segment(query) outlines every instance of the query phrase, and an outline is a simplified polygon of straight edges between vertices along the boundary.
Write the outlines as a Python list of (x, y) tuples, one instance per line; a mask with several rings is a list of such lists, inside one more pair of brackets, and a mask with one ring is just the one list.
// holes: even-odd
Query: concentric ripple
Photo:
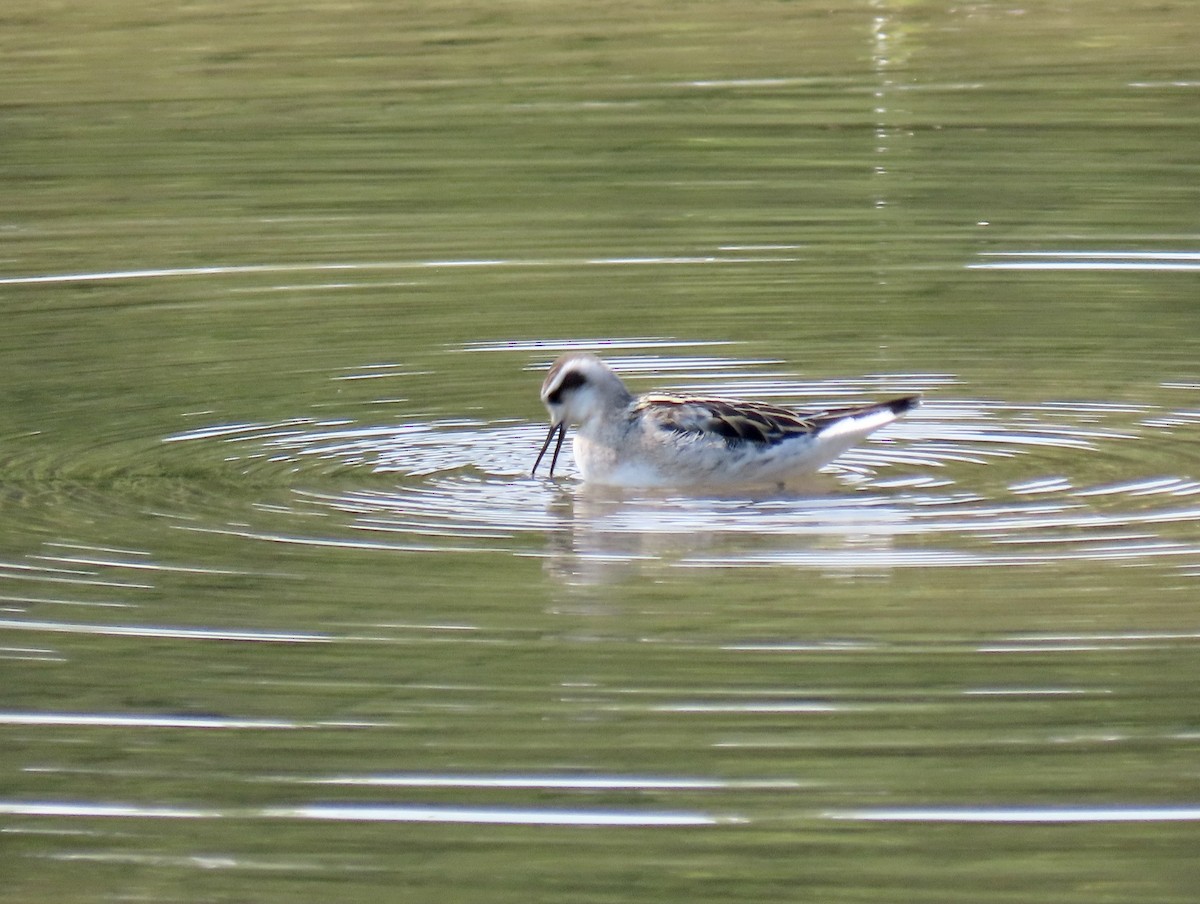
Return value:
[[(653, 375), (679, 389), (772, 399), (801, 408), (917, 391), (927, 394), (923, 407), (839, 459), (802, 494), (779, 496), (600, 493), (577, 483), (568, 460), (558, 481), (531, 479), (527, 473), (545, 426), (518, 420), (418, 419), (392, 425), (299, 417), (275, 424), (216, 424), (165, 438), (166, 443), (220, 445), (229, 464), (285, 466), (297, 474), (290, 506), (273, 506), (269, 526), (194, 526), (274, 542), (422, 551), (503, 551), (546, 557), (555, 572), (578, 579), (596, 580), (617, 563), (661, 562), (675, 567), (778, 566), (857, 571), (909, 567), (1023, 566), (1075, 560), (1125, 564), (1159, 561), (1186, 574), (1200, 574), (1200, 480), (1179, 472), (1179, 450), (1200, 428), (1200, 412), (1173, 404), (1058, 401), (1020, 404), (962, 398), (955, 376), (943, 374), (879, 374), (853, 379), (805, 382), (790, 379), (779, 362), (714, 354), (726, 345), (649, 338), (568, 343), (494, 343), (465, 351), (533, 354), (535, 374), (565, 348), (599, 349), (636, 387)], [(301, 527), (314, 512), (336, 516), (337, 531), (312, 538)], [(320, 478), (331, 471), (363, 475), (362, 486), (327, 488)], [(1163, 383), (1167, 398), (1190, 387)]]

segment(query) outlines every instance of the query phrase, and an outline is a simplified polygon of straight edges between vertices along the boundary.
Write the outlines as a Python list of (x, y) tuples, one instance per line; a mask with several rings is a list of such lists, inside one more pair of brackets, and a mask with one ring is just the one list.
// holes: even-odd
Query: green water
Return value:
[[(1194, 901), (1200, 836), (1200, 473), (1198, 14), (1189, 3), (942, 4), (907, 2), (648, 4), (289, 4), (68, 2), (0, 14), (0, 857), (0, 901), (85, 901)], [(544, 366), (573, 342), (600, 349), (637, 388), (701, 388), (804, 406), (923, 391), (923, 408), (838, 464), (809, 494), (776, 498), (597, 496), (581, 489), (567, 460), (556, 483), (527, 477), (546, 424), (537, 396)]]

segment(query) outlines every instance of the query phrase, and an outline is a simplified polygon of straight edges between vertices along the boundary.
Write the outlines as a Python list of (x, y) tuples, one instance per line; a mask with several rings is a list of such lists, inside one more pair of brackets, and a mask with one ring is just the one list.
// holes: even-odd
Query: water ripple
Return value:
[(224, 629), (153, 625), (121, 624), (91, 624), (44, 620), (22, 619), (0, 619), (0, 628), (5, 629), (69, 634), (156, 638), (298, 644), (303, 643), (327, 643), (333, 641), (329, 636), (320, 634), (242, 629)]
[(441, 806), (421, 806), (401, 804), (336, 804), (316, 803), (291, 806), (225, 809), (75, 801), (0, 801), (0, 815), (34, 817), (175, 819), (209, 820), (230, 819), (274, 819), (310, 821), (456, 823), (496, 825), (638, 827), (670, 827), (707, 826), (745, 822), (744, 818), (696, 812), (635, 809), (626, 810)]
[(982, 252), (980, 256), (988, 260), (968, 265), (968, 269), (1011, 270), (1131, 270), (1154, 271), (1200, 271), (1200, 252), (1190, 251), (1032, 251)]
[(1122, 806), (1088, 807), (1077, 806), (1051, 807), (906, 807), (827, 811), (824, 815), (830, 819), (878, 822), (967, 823), (1100, 823), (1123, 822), (1200, 822), (1200, 806), (1189, 805), (1167, 806), (1140, 806), (1131, 804)]
[(334, 272), (351, 273), (471, 268), (493, 269), (595, 266), (608, 267), (674, 266), (685, 265), (787, 263), (798, 259), (793, 255), (731, 255), (722, 251), (716, 254), (695, 256), (637, 256), (615, 257), (443, 259), (345, 262), (301, 262), (225, 265), (0, 276), (0, 286), (106, 282), (265, 274), (322, 273)]
[[(266, 525), (178, 525), (277, 542), (398, 551), (505, 552), (544, 557), (550, 570), (570, 580), (592, 580), (618, 566), (662, 560), (677, 567), (797, 567), (835, 571), (927, 567), (1029, 566), (1056, 562), (1169, 563), (1185, 575), (1199, 569), (1200, 480), (1168, 470), (1180, 462), (1176, 450), (1200, 424), (1200, 415), (1186, 409), (1099, 400), (1010, 403), (955, 397), (960, 382), (950, 374), (890, 374), (807, 382), (786, 379), (776, 361), (714, 354), (724, 343), (691, 343), (649, 337), (631, 339), (481, 343), (461, 351), (541, 355), (530, 367), (539, 372), (564, 348), (623, 352), (608, 358), (632, 382), (654, 374), (679, 388), (774, 399), (801, 408), (907, 391), (926, 391), (926, 405), (850, 452), (814, 480), (807, 493), (787, 496), (691, 495), (602, 492), (567, 480), (530, 480), (530, 457), (544, 435), (544, 425), (520, 420), (429, 419), (382, 425), (332, 418), (293, 418), (274, 423), (220, 423), (169, 436), (164, 441), (182, 449), (223, 445), (225, 461), (245, 467), (285, 467), (317, 479), (293, 488), (290, 503), (260, 506)], [(138, 569), (135, 558), (65, 552), (40, 557), (42, 568), (100, 565)], [(311, 515), (333, 516), (341, 527), (312, 537), (299, 528)], [(359, 487), (322, 487), (323, 474), (363, 474)], [(354, 373), (402, 374), (399, 367), (375, 362)], [(95, 580), (65, 571), (60, 580)], [(703, 354), (679, 353), (701, 345)]]

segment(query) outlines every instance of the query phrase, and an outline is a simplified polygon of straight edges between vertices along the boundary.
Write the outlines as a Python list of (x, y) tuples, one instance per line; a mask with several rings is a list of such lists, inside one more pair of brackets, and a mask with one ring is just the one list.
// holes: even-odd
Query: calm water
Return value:
[[(1, 32), (0, 245), (0, 899), (16, 901), (1056, 901), (1195, 901), (1200, 834), (1200, 248), (1198, 15), (1189, 3), (929, 4), (874, 2), (533, 6), (213, 3), (167, 8), (128, 3), (62, 5), (9, 18)], [(600, 494), (582, 489), (568, 460), (555, 482), (527, 476), (546, 424), (536, 393), (550, 360), (577, 346), (601, 351), (636, 388), (700, 389), (806, 406), (922, 391), (926, 404), (790, 496)]]

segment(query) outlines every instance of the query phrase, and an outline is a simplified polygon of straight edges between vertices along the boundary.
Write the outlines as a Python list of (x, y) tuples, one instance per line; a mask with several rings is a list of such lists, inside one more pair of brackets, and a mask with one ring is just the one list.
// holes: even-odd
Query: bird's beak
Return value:
[(544, 456), (556, 431), (558, 437), (552, 457), (549, 474), (552, 478), (559, 453), (565, 437), (566, 427), (565, 421), (559, 421), (552, 424), (531, 471), (531, 476), (536, 475), (536, 470)]

